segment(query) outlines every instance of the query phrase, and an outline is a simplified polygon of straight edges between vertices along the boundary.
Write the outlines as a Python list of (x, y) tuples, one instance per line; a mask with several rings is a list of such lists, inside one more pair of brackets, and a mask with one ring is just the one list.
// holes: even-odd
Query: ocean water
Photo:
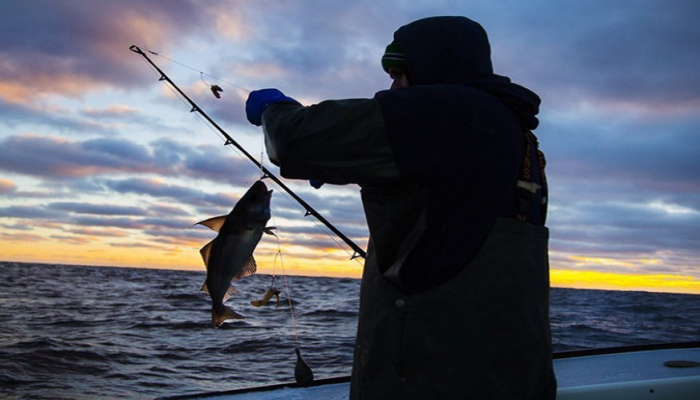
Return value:
[[(248, 303), (261, 297), (272, 282), (271, 275), (255, 275), (235, 284), (240, 293), (226, 303), (245, 316), (245, 320), (229, 322), (217, 329), (211, 327), (209, 297), (198, 291), (205, 277), (204, 271), (179, 271), (8, 263), (0, 263), (0, 399), (82, 399), (141, 398), (224, 390), (292, 380), (295, 361), (294, 349), (297, 345), (318, 379), (350, 374), (357, 313), (360, 281), (351, 279), (287, 277), (296, 324), (294, 329), (283, 278), (276, 277), (275, 285), (282, 290), (282, 304), (277, 309), (274, 299), (266, 307), (254, 308)], [(700, 295), (565, 289), (555, 289), (551, 293), (551, 318), (555, 351), (700, 340)]]

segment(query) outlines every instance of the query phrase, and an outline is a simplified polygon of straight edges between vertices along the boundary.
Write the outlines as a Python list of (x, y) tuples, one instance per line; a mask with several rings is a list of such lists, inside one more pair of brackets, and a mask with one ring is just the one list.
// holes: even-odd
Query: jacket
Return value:
[[(514, 219), (519, 209), (517, 186), (527, 145), (524, 132), (537, 127), (538, 96), (491, 71), (487, 37), (479, 25), (462, 17), (439, 17), (419, 21), (399, 29), (394, 35), (406, 53), (411, 87), (378, 92), (372, 99), (331, 100), (307, 107), (292, 101), (273, 104), (262, 114), (268, 152), (285, 178), (313, 179), (332, 184), (359, 184), (371, 238), (363, 276), (360, 311), (351, 392), (352, 399), (399, 398), (465, 398), (542, 399), (553, 398), (556, 386), (551, 364), (551, 339), (549, 335), (547, 239), (540, 191), (527, 206), (525, 223)], [(435, 63), (457, 49), (467, 53), (455, 63)], [(537, 156), (532, 158), (533, 180), (541, 186), (543, 178)], [(446, 35), (464, 40), (440, 41)]]

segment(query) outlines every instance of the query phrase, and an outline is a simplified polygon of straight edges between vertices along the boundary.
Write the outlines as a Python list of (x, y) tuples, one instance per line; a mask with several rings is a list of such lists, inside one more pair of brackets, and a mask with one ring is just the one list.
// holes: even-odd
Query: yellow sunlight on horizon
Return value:
[[(11, 261), (56, 264), (68, 264), (200, 271), (204, 272), (205, 268), (198, 251), (189, 246), (168, 246), (164, 247), (148, 246), (139, 247), (129, 246), (120, 247), (110, 246), (98, 242), (88, 243), (71, 243), (42, 240), (37, 237), (33, 240), (13, 241), (0, 240), (0, 261)], [(328, 249), (311, 254), (304, 248), (287, 248), (279, 258), (275, 246), (263, 245), (256, 250), (255, 256), (258, 266), (258, 273), (265, 274), (361, 278), (363, 259), (352, 260), (346, 251), (334, 249)], [(561, 287), (581, 289), (622, 290), (700, 294), (700, 280), (690, 276), (663, 274), (627, 274), (595, 271), (558, 269), (553, 265), (550, 274), (551, 287)]]
[(677, 293), (700, 294), (700, 280), (690, 276), (657, 274), (624, 274), (608, 272), (588, 271), (577, 271), (552, 269), (549, 274), (552, 287), (563, 287), (581, 289), (626, 290)]

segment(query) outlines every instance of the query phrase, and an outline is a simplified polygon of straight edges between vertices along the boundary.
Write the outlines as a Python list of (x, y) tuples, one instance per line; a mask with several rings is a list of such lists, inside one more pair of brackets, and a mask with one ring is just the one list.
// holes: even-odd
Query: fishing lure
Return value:
[(268, 178), (275, 182), (278, 186), (287, 193), (306, 210), (306, 215), (313, 215), (320, 222), (346, 243), (354, 252), (350, 259), (353, 259), (358, 257), (365, 258), (367, 253), (319, 213), (286, 185), (275, 175), (265, 167), (254, 157), (248, 152), (225, 131), (212, 119), (189, 97), (136, 45), (132, 45), (129, 49), (133, 52), (143, 57), (160, 75), (159, 80), (167, 82), (174, 89), (188, 102), (191, 107), (191, 112), (197, 112), (213, 127), (221, 133), (226, 139), (225, 145), (233, 145), (243, 155), (247, 158), (263, 172), (263, 178)]
[(280, 303), (280, 290), (273, 287), (270, 287), (263, 296), (261, 300), (255, 300), (251, 301), (251, 305), (255, 307), (260, 307), (267, 304), (273, 296), (276, 297), (276, 307), (279, 307)]
[(211, 85), (210, 88), (211, 91), (216, 98), (219, 99), (221, 98), (221, 94), (219, 93), (223, 92), (223, 89), (218, 85)]

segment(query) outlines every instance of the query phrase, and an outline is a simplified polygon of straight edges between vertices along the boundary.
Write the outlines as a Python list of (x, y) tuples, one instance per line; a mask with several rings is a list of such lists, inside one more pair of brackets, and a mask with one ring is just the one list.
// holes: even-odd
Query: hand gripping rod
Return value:
[(288, 187), (277, 177), (272, 173), (249, 153), (213, 120), (192, 100), (136, 45), (132, 45), (129, 49), (134, 52), (140, 55), (152, 66), (156, 69), (161, 76), (158, 81), (166, 81), (189, 103), (192, 108), (189, 112), (197, 112), (203, 117), (226, 138), (225, 145), (233, 145), (260, 169), (264, 174), (263, 178), (268, 178), (272, 180), (300, 204), (306, 211), (306, 216), (313, 215), (316, 219), (322, 223), (349, 246), (353, 249), (354, 253), (351, 259), (359, 257), (366, 258), (366, 252), (321, 215)]

